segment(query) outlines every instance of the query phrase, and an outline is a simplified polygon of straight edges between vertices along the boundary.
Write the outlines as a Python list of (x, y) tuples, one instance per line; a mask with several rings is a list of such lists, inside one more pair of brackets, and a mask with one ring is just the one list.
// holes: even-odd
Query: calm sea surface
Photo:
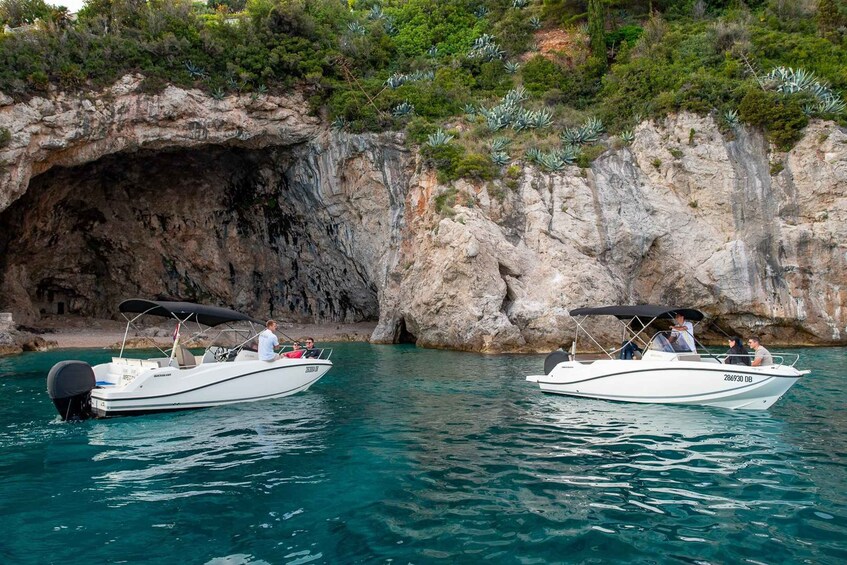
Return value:
[(523, 375), (540, 372), (543, 356), (485, 356), (393, 346), (335, 345), (335, 367), (308, 392), (280, 400), (187, 412), (69, 424), (59, 422), (45, 390), (45, 374), (58, 359), (77, 358), (97, 363), (109, 357), (102, 351), (49, 352), (0, 359), (0, 559), (5, 563), (281, 563), (426, 562), (499, 563), (608, 562), (632, 563), (847, 563), (847, 349), (803, 349), (800, 367), (814, 369), (768, 412), (733, 412), (719, 409), (625, 404), (542, 395)]

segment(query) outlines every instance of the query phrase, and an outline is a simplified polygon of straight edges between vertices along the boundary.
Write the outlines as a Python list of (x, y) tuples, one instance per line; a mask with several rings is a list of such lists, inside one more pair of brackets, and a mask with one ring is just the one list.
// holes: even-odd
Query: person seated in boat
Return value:
[(773, 359), (769, 351), (762, 345), (759, 336), (752, 336), (748, 341), (748, 345), (755, 354), (751, 366), (755, 367), (758, 366), (765, 366), (773, 364)]
[(748, 351), (743, 344), (741, 338), (737, 336), (732, 336), (728, 341), (730, 348), (727, 352), (724, 362), (726, 364), (733, 364), (750, 366), (751, 360)]
[(641, 351), (635, 344), (634, 342), (630, 340), (624, 343), (621, 349), (620, 359), (626, 360), (630, 360), (634, 359), (636, 354), (640, 355)]
[(321, 350), (314, 347), (314, 339), (310, 337), (305, 340), (306, 347), (303, 354), (303, 358), (317, 358), (320, 356)]
[(292, 347), (292, 351), (287, 352), (283, 354), (283, 357), (290, 358), (301, 358), (304, 354), (305, 350), (301, 349), (301, 345), (299, 341), (295, 341)]
[(260, 360), (267, 361), (273, 361), (279, 358), (274, 349), (279, 346), (279, 341), (275, 333), (278, 324), (273, 320), (268, 320), (266, 324), (266, 329), (259, 334), (258, 339), (259, 344), (258, 349), (258, 356)]
[(685, 320), (684, 316), (679, 313), (675, 313), (675, 325), (673, 326), (670, 341), (673, 346), (674, 351), (681, 352), (696, 352), (696, 348), (693, 333), (693, 324), (689, 321)]

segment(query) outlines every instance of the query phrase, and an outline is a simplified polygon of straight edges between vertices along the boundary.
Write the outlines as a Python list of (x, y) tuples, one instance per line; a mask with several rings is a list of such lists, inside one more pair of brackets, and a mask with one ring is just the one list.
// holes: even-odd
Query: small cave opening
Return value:
[(295, 322), (357, 322), (378, 320), (379, 308), (375, 286), (336, 239), (350, 230), (340, 229), (317, 199), (318, 190), (290, 181), (289, 172), (299, 157), (294, 148), (240, 149), (211, 146), (189, 150), (145, 151), (107, 156), (88, 164), (70, 168), (57, 167), (31, 179), (26, 193), (0, 214), (0, 308), (9, 310), (26, 323), (35, 323), (44, 315), (77, 315), (104, 318), (114, 317), (119, 303), (126, 298), (176, 299), (235, 308), (258, 318), (276, 317)]
[(395, 342), (401, 344), (417, 344), (417, 338), (415, 335), (408, 331), (405, 318), (401, 318), (398, 324)]

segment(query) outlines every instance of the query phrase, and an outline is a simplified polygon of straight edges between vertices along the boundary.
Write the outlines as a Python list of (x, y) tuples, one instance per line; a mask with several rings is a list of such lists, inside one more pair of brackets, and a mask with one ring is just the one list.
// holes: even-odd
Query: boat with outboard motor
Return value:
[[(795, 353), (771, 353), (772, 361), (769, 365), (753, 366), (723, 363), (728, 355), (711, 353), (690, 334), (688, 341), (695, 343), (694, 350), (687, 349), (677, 330), (671, 331), (656, 331), (655, 325), (681, 314), (687, 320), (698, 322), (704, 319), (703, 313), (695, 309), (650, 305), (633, 305), (574, 309), (570, 313), (577, 327), (570, 353), (562, 350), (551, 353), (545, 360), (545, 374), (528, 376), (525, 380), (537, 383), (542, 392), (625, 402), (702, 405), (738, 409), (764, 410), (770, 407), (794, 385), (800, 377), (811, 372), (795, 368), (800, 356)], [(592, 316), (612, 316), (620, 322), (625, 336), (620, 348), (606, 349), (585, 329), (584, 322)], [(582, 332), (601, 350), (601, 355), (577, 355), (577, 340)], [(629, 359), (626, 352), (643, 351), (642, 356)]]
[[(260, 330), (264, 330), (264, 323), (245, 314), (225, 308), (184, 302), (133, 299), (122, 301), (118, 309), (127, 321), (120, 354), (109, 362), (93, 366), (81, 361), (61, 361), (50, 370), (47, 380), (48, 392), (63, 420), (76, 420), (200, 408), (288, 396), (308, 389), (332, 367), (331, 349), (314, 349), (299, 358), (282, 357), (273, 361), (262, 361), (252, 347)], [(162, 356), (143, 359), (124, 357), (130, 329), (146, 316), (165, 318), (175, 321), (174, 344), (167, 350), (158, 348)], [(192, 331), (185, 343), (212, 337), (202, 356), (196, 357), (181, 343), (180, 334), (185, 327)]]

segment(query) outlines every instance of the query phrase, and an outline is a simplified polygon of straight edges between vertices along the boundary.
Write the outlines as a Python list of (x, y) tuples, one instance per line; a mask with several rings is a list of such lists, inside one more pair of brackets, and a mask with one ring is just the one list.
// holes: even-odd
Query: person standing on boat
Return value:
[(280, 357), (275, 353), (274, 348), (279, 345), (279, 341), (277, 337), (274, 333), (277, 327), (277, 323), (273, 320), (268, 320), (266, 324), (266, 329), (259, 334), (258, 339), (258, 355), (260, 360), (267, 361), (274, 361)]
[(750, 366), (751, 362), (749, 355), (749, 353), (738, 336), (729, 337), (729, 344), (730, 348), (723, 363)]
[(755, 353), (751, 366), (765, 366), (773, 364), (773, 358), (767, 349), (762, 345), (758, 336), (753, 336), (748, 340), (748, 344)]
[(684, 352), (696, 352), (696, 348), (693, 333), (693, 324), (689, 321), (685, 320), (684, 316), (680, 313), (676, 313), (674, 317), (676, 325), (672, 326), (671, 342), (675, 351)]

